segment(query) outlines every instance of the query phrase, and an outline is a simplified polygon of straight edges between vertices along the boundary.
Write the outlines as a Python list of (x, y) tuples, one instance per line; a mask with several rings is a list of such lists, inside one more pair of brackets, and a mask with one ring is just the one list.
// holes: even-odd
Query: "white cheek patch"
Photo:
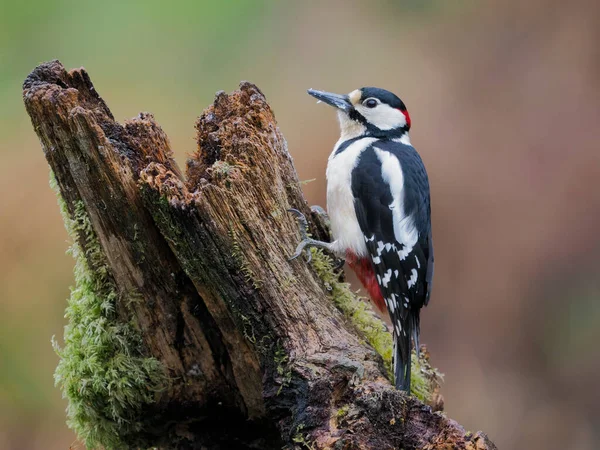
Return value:
[(406, 126), (406, 116), (399, 109), (393, 108), (386, 104), (380, 104), (374, 108), (368, 108), (362, 105), (356, 105), (355, 108), (362, 116), (366, 118), (368, 122), (374, 125), (381, 130), (389, 130), (399, 128)]

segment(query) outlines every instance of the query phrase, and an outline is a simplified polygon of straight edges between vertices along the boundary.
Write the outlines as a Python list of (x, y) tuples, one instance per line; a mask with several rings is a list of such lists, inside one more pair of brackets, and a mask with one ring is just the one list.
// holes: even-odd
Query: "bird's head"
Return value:
[(383, 89), (371, 87), (364, 87), (353, 91), (347, 95), (343, 95), (309, 89), (308, 94), (327, 104), (337, 108), (341, 131), (341, 138), (344, 140), (364, 135), (378, 137), (401, 138), (407, 134), (411, 125), (411, 120), (405, 105), (395, 94)]

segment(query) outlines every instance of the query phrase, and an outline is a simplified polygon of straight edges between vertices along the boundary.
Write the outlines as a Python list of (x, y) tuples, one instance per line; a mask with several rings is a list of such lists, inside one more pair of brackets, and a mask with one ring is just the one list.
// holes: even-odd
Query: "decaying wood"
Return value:
[[(198, 151), (190, 158), (185, 179), (173, 160), (169, 140), (150, 114), (144, 113), (122, 125), (117, 123), (82, 68), (67, 72), (57, 60), (37, 67), (24, 82), (24, 102), (70, 214), (75, 214), (75, 205), (82, 201), (109, 267), (112, 280), (122, 293), (134, 292), (142, 300), (117, 305), (119, 320), (135, 323), (142, 337), (145, 353), (161, 361), (168, 373), (168, 383), (152, 405), (142, 411), (140, 434), (148, 445), (184, 449), (278, 448), (351, 449), (495, 449), (483, 433), (468, 434), (461, 426), (412, 397), (396, 391), (387, 380), (381, 358), (332, 303), (327, 287), (304, 260), (287, 261), (299, 239), (297, 223), (285, 210), (295, 207), (312, 218), (312, 235), (328, 239), (326, 226), (308, 209), (286, 144), (262, 92), (246, 81), (232, 94), (219, 93), (197, 122)], [(86, 249), (86, 235), (79, 235), (79, 244)]]

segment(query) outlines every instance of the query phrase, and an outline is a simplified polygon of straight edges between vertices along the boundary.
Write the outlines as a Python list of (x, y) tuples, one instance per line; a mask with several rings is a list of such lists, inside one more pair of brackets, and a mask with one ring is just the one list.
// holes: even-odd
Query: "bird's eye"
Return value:
[(378, 105), (378, 101), (377, 100), (373, 98), (369, 98), (363, 102), (363, 105), (369, 108), (373, 108), (377, 106)]

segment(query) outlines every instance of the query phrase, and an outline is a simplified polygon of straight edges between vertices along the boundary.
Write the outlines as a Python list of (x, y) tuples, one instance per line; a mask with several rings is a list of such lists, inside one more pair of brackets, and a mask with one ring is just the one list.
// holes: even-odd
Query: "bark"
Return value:
[[(483, 433), (468, 434), (459, 424), (412, 397), (395, 390), (388, 380), (382, 359), (356, 327), (335, 305), (336, 288), (325, 282), (312, 265), (303, 260), (287, 261), (301, 237), (295, 219), (285, 211), (294, 207), (310, 217), (312, 235), (328, 240), (327, 224), (307, 207), (287, 146), (264, 96), (257, 87), (244, 81), (233, 94), (220, 93), (197, 121), (198, 150), (189, 160), (185, 178), (173, 160), (169, 140), (150, 113), (143, 113), (122, 125), (116, 122), (83, 68), (67, 72), (57, 60), (37, 67), (24, 81), (24, 102), (71, 218), (82, 203), (109, 270), (107, 276), (120, 293), (115, 302), (117, 321), (133, 324), (141, 339), (141, 354), (159, 360), (168, 378), (153, 402), (137, 411), (138, 432), (121, 437), (123, 443), (179, 449), (285, 448), (344, 449), (495, 449)], [(89, 235), (80, 231), (76, 240), (85, 251), (89, 247)], [(92, 271), (96, 262), (87, 257)]]

